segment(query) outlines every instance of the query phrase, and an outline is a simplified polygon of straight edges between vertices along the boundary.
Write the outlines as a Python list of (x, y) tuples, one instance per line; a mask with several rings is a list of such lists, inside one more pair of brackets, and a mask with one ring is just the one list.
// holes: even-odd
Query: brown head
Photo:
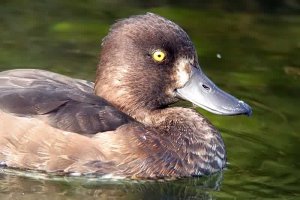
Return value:
[[(184, 30), (174, 23), (164, 18), (149, 12), (148, 14), (135, 16), (119, 21), (111, 27), (110, 31), (103, 41), (95, 87), (96, 94), (104, 98), (110, 102), (116, 107), (132, 116), (141, 111), (149, 111), (165, 107), (170, 104), (175, 102), (180, 98), (186, 99), (184, 92), (180, 91), (194, 79), (200, 76), (203, 78), (197, 85), (199, 92), (203, 97), (203, 91), (208, 94), (213, 90), (218, 89), (202, 72), (198, 64), (196, 51), (193, 44)], [(237, 107), (243, 107), (244, 111), (238, 112), (238, 114), (246, 112), (242, 104)], [(195, 103), (199, 105), (199, 102), (191, 101)]]

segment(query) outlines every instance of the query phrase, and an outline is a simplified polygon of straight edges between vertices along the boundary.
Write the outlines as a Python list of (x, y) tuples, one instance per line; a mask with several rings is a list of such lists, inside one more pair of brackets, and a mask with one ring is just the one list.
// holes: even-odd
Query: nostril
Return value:
[(211, 90), (210, 89), (210, 87), (204, 84), (202, 84), (202, 87), (207, 91)]

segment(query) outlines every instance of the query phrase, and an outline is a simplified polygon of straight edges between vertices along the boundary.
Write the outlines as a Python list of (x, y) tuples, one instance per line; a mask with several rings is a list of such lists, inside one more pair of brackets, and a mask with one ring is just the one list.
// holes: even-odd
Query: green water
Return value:
[[(19, 68), (41, 68), (76, 77), (93, 80), (101, 41), (107, 32), (109, 27), (116, 19), (151, 11), (173, 20), (186, 30), (197, 48), (201, 66), (206, 73), (219, 87), (244, 100), (253, 107), (253, 116), (249, 118), (244, 116), (228, 117), (214, 115), (199, 109), (222, 133), (227, 148), (229, 165), (225, 171), (214, 176), (165, 182), (141, 182), (102, 180), (82, 178), (50, 178), (43, 175), (34, 178), (5, 170), (0, 173), (0, 199), (131, 199), (250, 199), (274, 198), (283, 199), (300, 199), (300, 54), (300, 15), (256, 12), (230, 12), (212, 7), (208, 9), (198, 9), (198, 7), (167, 4), (137, 4), (114, 0), (110, 1), (91, 0), (85, 1), (37, 1), (33, 4), (26, 0), (14, 1), (2, 0), (0, 4), (0, 70)], [(184, 103), (187, 107), (192, 105)]]

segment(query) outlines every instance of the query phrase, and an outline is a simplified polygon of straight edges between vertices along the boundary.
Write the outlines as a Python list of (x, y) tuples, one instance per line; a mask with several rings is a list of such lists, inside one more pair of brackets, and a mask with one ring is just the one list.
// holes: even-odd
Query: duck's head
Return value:
[(96, 94), (106, 99), (120, 109), (132, 115), (142, 111), (162, 108), (181, 99), (187, 100), (211, 112), (224, 115), (251, 114), (251, 108), (245, 103), (218, 88), (202, 71), (199, 65), (196, 51), (193, 44), (184, 30), (174, 23), (164, 18), (154, 14), (148, 13), (149, 14), (136, 16), (119, 21), (111, 27), (110, 31), (103, 41), (99, 64), (97, 74), (95, 88)]

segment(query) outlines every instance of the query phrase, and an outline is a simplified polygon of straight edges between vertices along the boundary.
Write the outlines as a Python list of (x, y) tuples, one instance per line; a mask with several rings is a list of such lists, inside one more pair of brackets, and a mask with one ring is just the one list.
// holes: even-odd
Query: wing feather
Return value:
[(95, 95), (93, 89), (94, 83), (78, 79), (74, 79), (61, 75), (47, 71), (30, 69), (14, 70), (0, 72), (0, 110), (22, 116), (28, 116), (40, 119), (52, 126), (63, 130), (83, 134), (92, 134), (100, 132), (114, 130), (120, 126), (133, 120), (132, 118), (116, 109), (104, 99)]

